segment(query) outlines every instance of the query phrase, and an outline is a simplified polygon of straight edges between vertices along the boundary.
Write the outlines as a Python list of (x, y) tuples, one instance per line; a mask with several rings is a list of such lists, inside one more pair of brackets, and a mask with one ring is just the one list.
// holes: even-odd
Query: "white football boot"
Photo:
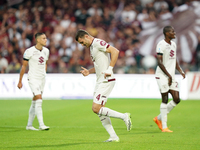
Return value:
[(51, 128), (48, 126), (43, 125), (39, 127), (39, 130), (49, 130)]
[(116, 137), (111, 137), (107, 140), (103, 142), (119, 142), (119, 137), (118, 136)]
[(26, 130), (31, 130), (38, 131), (38, 129), (37, 129), (32, 126), (26, 126)]
[(132, 127), (131, 117), (130, 113), (125, 113), (126, 117), (125, 117), (124, 121), (127, 127), (127, 131), (130, 131)]

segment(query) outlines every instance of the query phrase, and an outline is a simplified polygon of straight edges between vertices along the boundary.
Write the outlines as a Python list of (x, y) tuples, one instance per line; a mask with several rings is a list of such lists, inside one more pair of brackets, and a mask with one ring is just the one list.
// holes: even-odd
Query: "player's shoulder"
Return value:
[(163, 39), (159, 41), (157, 45), (163, 45), (167, 43), (163, 40), (165, 39)]
[(94, 45), (98, 45), (105, 46), (106, 44), (107, 43), (103, 40), (98, 38), (95, 38), (93, 41)]
[(28, 48), (24, 51), (26, 52), (30, 52), (29, 53), (34, 51), (35, 50), (35, 46), (32, 46)]
[(44, 51), (48, 51), (49, 53), (49, 49), (47, 47), (43, 47)]

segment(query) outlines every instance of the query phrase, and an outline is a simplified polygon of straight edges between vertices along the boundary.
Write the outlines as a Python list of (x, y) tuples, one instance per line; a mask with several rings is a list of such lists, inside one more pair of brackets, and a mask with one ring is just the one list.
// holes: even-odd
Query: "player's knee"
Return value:
[(180, 103), (180, 98), (178, 98), (174, 100), (176, 104)]
[(163, 103), (167, 104), (168, 102), (168, 98), (162, 98), (162, 103)]
[(33, 100), (42, 99), (42, 96), (40, 95), (34, 95)]
[(92, 109), (93, 112), (97, 114), (99, 113), (99, 109), (97, 107), (93, 106)]

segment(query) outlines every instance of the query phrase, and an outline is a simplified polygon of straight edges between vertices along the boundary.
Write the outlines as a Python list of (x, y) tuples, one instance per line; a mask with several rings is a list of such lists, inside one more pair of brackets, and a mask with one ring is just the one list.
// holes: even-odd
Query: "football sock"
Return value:
[(109, 134), (111, 138), (113, 138), (117, 137), (117, 136), (111, 123), (111, 121), (109, 117), (105, 116), (100, 116), (99, 114), (100, 121), (101, 119), (102, 124), (106, 130)]
[(101, 115), (110, 117), (124, 119), (126, 117), (125, 114), (112, 110), (106, 107), (101, 107), (101, 109), (100, 109), (98, 114)]
[[(167, 105), (167, 114), (177, 105), (172, 99)], [(160, 113), (157, 117), (158, 120), (161, 120), (161, 115)]]
[(172, 99), (167, 105), (167, 114), (177, 105)]
[(33, 121), (35, 117), (35, 107), (36, 101), (32, 101), (32, 103), (29, 110), (29, 115), (28, 122), (27, 126), (32, 126)]
[(158, 120), (161, 120), (161, 115), (160, 113), (157, 117)]
[(38, 120), (40, 126), (44, 125), (43, 118), (42, 105), (42, 99), (37, 99), (39, 100), (36, 100), (35, 110)]
[(163, 129), (167, 128), (167, 104), (163, 103), (161, 103), (160, 107), (161, 117), (162, 123), (162, 127)]

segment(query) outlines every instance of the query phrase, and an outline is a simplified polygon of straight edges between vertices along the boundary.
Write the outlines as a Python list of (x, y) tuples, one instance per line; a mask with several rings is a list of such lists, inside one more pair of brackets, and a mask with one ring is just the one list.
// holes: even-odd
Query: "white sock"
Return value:
[(167, 105), (167, 114), (177, 105), (172, 99)]
[(28, 122), (27, 126), (32, 126), (33, 121), (35, 117), (35, 106), (36, 102), (34, 101), (33, 100), (29, 110), (29, 115)]
[[(177, 105), (172, 99), (167, 105), (167, 114)], [(161, 120), (161, 115), (160, 113), (157, 117), (158, 120)]]
[(110, 138), (114, 138), (118, 137), (115, 132), (113, 126), (112, 126), (110, 118), (106, 116), (100, 116), (99, 114), (100, 121), (101, 119), (102, 124), (108, 133), (109, 133), (110, 137)]
[(161, 120), (161, 115), (160, 113), (157, 117), (158, 120)]
[(100, 109), (98, 114), (101, 115), (110, 117), (124, 119), (126, 117), (125, 114), (112, 110), (106, 107), (101, 107), (101, 109)]
[(38, 118), (38, 121), (40, 126), (44, 125), (43, 118), (42, 105), (42, 99), (37, 99), (39, 100), (36, 100), (35, 110), (37, 118)]
[(168, 128), (167, 127), (167, 104), (163, 103), (161, 103), (160, 108), (161, 115), (162, 125), (162, 129)]

